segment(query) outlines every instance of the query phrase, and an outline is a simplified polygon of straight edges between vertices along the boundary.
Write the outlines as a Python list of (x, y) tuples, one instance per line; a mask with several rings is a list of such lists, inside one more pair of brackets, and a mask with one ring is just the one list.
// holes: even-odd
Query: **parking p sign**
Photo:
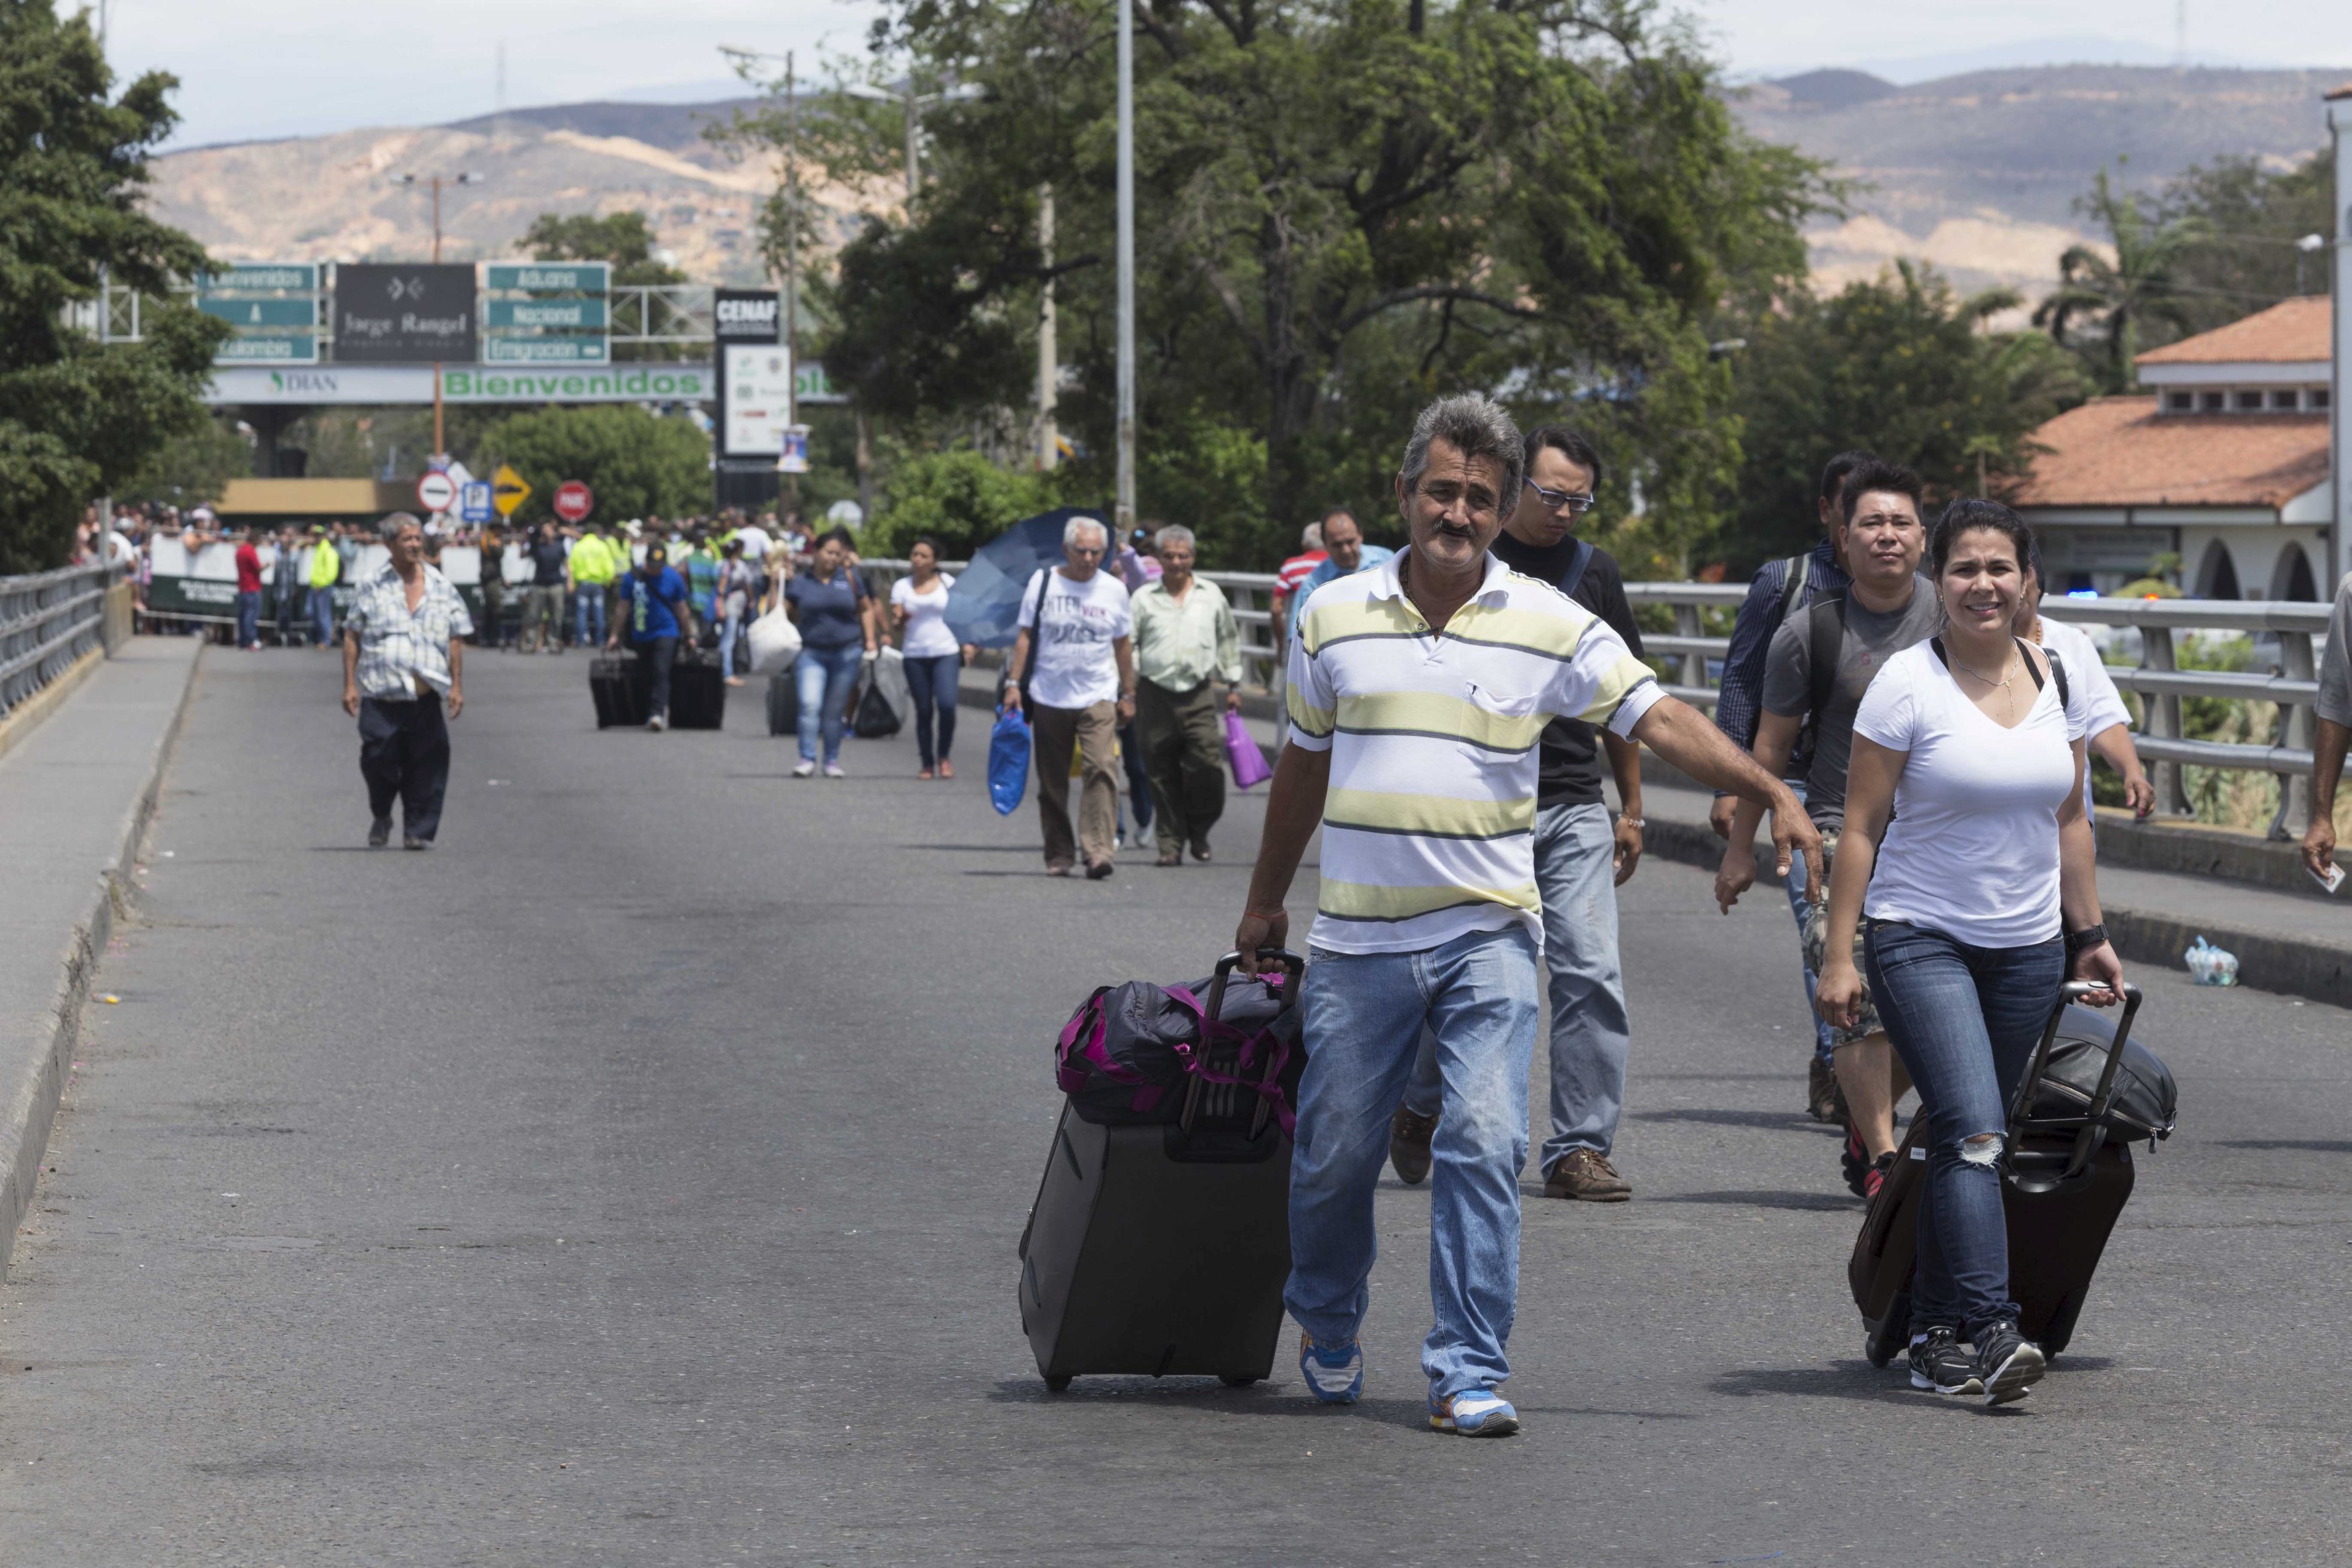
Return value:
[(491, 485), (487, 480), (466, 483), (461, 488), (460, 516), (463, 521), (469, 524), (486, 523), (495, 516)]

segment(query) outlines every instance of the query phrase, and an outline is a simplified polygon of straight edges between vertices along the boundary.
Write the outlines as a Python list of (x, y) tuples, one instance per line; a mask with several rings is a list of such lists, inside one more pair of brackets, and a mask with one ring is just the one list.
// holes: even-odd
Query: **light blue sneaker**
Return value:
[(1359, 1342), (1352, 1340), (1339, 1345), (1318, 1346), (1309, 1334), (1301, 1332), (1299, 1364), (1307, 1388), (1319, 1402), (1337, 1405), (1356, 1403), (1361, 1395), (1363, 1380), (1363, 1357)]
[(1466, 1437), (1495, 1437), (1511, 1436), (1518, 1431), (1518, 1419), (1514, 1406), (1490, 1389), (1474, 1386), (1443, 1398), (1433, 1393), (1430, 1401), (1432, 1428)]

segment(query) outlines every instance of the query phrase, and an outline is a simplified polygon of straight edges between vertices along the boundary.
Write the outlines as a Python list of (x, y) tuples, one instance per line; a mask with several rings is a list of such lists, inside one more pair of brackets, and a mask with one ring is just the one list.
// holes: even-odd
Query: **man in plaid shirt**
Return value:
[(428, 850), (436, 833), (451, 756), (442, 703), (446, 696), (446, 719), (462, 712), (462, 640), (475, 630), (463, 601), (439, 570), (425, 563), (425, 538), (420, 520), (406, 512), (385, 517), (380, 528), (392, 559), (383, 570), (358, 585), (345, 622), (343, 706), (357, 717), (362, 739), (361, 769), (368, 786), (373, 821), (367, 842), (380, 848), (389, 840), (394, 799), (403, 804), (404, 848)]

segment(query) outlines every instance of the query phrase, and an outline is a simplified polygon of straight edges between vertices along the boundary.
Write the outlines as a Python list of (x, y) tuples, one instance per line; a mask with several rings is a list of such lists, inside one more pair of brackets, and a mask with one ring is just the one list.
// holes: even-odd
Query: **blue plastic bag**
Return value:
[(1030, 727), (1017, 706), (1001, 711), (992, 727), (989, 749), (988, 774), (990, 794), (996, 811), (1008, 816), (1019, 808), (1024, 795), (1032, 746)]

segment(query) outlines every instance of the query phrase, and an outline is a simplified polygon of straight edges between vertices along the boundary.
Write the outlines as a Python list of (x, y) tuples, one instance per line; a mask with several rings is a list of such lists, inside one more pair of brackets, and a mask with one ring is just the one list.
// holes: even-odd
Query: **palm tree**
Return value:
[(2080, 244), (2068, 247), (2060, 257), (2060, 287), (2035, 309), (2033, 323), (2047, 329), (2055, 340), (2085, 354), (2093, 342), (2104, 342), (2103, 391), (2120, 393), (2131, 386), (2142, 323), (2164, 323), (2182, 331), (2188, 328), (2188, 303), (2176, 286), (2174, 271), (2188, 248), (2210, 237), (2203, 220), (2192, 217), (2158, 220), (2143, 213), (2137, 194), (2111, 181), (2105, 168), (2097, 172), (2092, 193), (2076, 204), (2104, 225), (2112, 238), (2113, 261), (2097, 247)]

